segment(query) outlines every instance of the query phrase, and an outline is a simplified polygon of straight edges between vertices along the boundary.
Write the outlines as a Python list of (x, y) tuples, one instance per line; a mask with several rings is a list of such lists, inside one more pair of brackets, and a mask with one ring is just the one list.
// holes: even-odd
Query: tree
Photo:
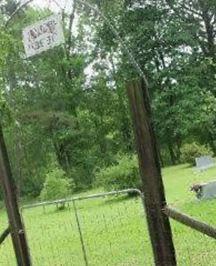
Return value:
[[(167, 109), (167, 117), (165, 110), (157, 110), (154, 114), (154, 120), (157, 125), (158, 135), (162, 149), (168, 147), (172, 162), (175, 163), (179, 162), (180, 156), (180, 149), (183, 142), (193, 134), (195, 122), (199, 116), (203, 116), (200, 111), (205, 103), (198, 97), (207, 98), (209, 91), (214, 94), (215, 86), (215, 66), (214, 62), (215, 52), (215, 4), (211, 1), (192, 1), (189, 5), (187, 1), (175, 0), (177, 1), (153, 1), (149, 2), (137, 1), (118, 1), (114, 8), (108, 3), (103, 2), (99, 5), (97, 1), (94, 1), (95, 5), (106, 14), (117, 28), (121, 36), (127, 40), (128, 47), (133, 53), (136, 60), (145, 71), (149, 81), (150, 89), (150, 93), (153, 100), (160, 98), (161, 104)], [(103, 54), (103, 58), (111, 53), (115, 54), (117, 73), (123, 70), (125, 76), (131, 77), (129, 74), (131, 70), (123, 50), (120, 54), (120, 45), (107, 27), (106, 23), (96, 20), (95, 25), (96, 31), (97, 53)], [(214, 138), (211, 133), (214, 129), (213, 124), (211, 128), (207, 128), (207, 135), (210, 136), (207, 141), (213, 148)], [(190, 112), (187, 111), (190, 107), (194, 109)], [(94, 18), (90, 16), (91, 22), (95, 19)], [(162, 124), (158, 128), (158, 121)], [(168, 120), (162, 119), (164, 111), (164, 117)], [(183, 9), (186, 12), (178, 12)], [(160, 131), (164, 132), (163, 137)], [(196, 97), (196, 93), (201, 96)], [(189, 104), (193, 101), (193, 105)]]
[[(119, 153), (131, 156), (135, 150), (125, 84), (138, 76), (121, 44), (105, 21), (95, 12), (75, 1), (70, 14), (63, 14), (63, 20), (66, 42), (64, 46), (58, 47), (31, 59), (23, 60), (24, 51), (21, 36), (21, 32), (24, 27), (51, 14), (49, 9), (39, 11), (31, 6), (26, 7), (25, 12), (21, 12), (11, 21), (7, 33), (3, 28), (0, 32), (1, 41), (0, 70), (1, 109), (4, 114), (3, 123), (14, 175), (18, 184), (20, 195), (38, 196), (43, 186), (47, 170), (53, 160), (67, 175), (69, 180), (74, 182), (77, 190), (94, 187), (96, 169), (111, 167)], [(183, 0), (135, 1), (118, 0), (113, 2), (90, 0), (91, 4), (106, 15), (121, 37), (148, 78), (153, 110), (154, 110), (153, 123), (157, 132), (162, 162), (167, 163), (177, 164), (180, 160), (182, 144), (194, 142), (209, 145), (216, 155), (215, 84), (215, 1), (194, 0), (189, 3)], [(14, 0), (2, 3), (0, 25), (4, 25), (6, 19), (14, 8)]]

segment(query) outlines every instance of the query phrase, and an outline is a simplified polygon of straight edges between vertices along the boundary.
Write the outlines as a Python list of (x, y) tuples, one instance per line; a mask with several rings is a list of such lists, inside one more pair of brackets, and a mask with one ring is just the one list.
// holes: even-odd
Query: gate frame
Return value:
[[(137, 80), (133, 80), (127, 87), (128, 96), (130, 104), (136, 140), (140, 171), (144, 194), (144, 201), (150, 237), (154, 256), (155, 264), (159, 266), (174, 266), (178, 263), (176, 261), (175, 248), (173, 242), (170, 221), (169, 217), (173, 218), (201, 232), (216, 230), (212, 227), (207, 225), (206, 230), (199, 230), (202, 223), (199, 222), (194, 225), (195, 220), (181, 213), (177, 213), (167, 206), (163, 181), (161, 173), (161, 168), (158, 153), (158, 149), (156, 137), (153, 124), (147, 78), (129, 50), (113, 24), (111, 22), (102, 12), (90, 4), (83, 0), (74, 0), (96, 12), (100, 16), (109, 27), (119, 41), (128, 58), (138, 73), (140, 78)], [(6, 27), (17, 13), (35, 0), (28, 0), (27, 2), (19, 6), (11, 16), (7, 22)], [(29, 264), (19, 264), (25, 266)], [(210, 234), (215, 238), (215, 235)], [(29, 256), (26, 252), (27, 258)]]
[(110, 196), (115, 196), (124, 195), (130, 193), (134, 193), (138, 196), (141, 201), (142, 206), (145, 216), (145, 210), (144, 195), (141, 191), (141, 190), (134, 188), (128, 188), (130, 189), (119, 190), (115, 191), (105, 192), (83, 196), (69, 198), (56, 200), (54, 201), (45, 201), (43, 202), (26, 205), (25, 205), (20, 208), (21, 212), (25, 210), (41, 207), (43, 207), (44, 212), (45, 211), (45, 207), (54, 205), (58, 206), (58, 204), (64, 204), (68, 203), (68, 207), (71, 202), (73, 205), (73, 207), (75, 218), (76, 223), (79, 235), (81, 245), (82, 249), (83, 257), (85, 264), (85, 266), (89, 266), (88, 256), (87, 255), (85, 243), (82, 230), (78, 212), (76, 202), (101, 198), (104, 198)]

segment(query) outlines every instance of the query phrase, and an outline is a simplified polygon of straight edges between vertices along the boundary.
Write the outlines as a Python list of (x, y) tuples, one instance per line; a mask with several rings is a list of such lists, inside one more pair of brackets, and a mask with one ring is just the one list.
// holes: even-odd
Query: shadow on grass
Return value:
[(137, 195), (123, 195), (119, 196), (117, 195), (109, 199), (107, 199), (104, 203), (104, 204), (109, 205), (111, 205), (116, 204), (120, 202), (124, 202), (134, 200), (139, 200), (139, 196)]
[(188, 169), (192, 168), (191, 169), (194, 167), (189, 164), (176, 164), (178, 165), (173, 165), (167, 166), (161, 169), (165, 170), (172, 169), (178, 168), (177, 169), (179, 170)]

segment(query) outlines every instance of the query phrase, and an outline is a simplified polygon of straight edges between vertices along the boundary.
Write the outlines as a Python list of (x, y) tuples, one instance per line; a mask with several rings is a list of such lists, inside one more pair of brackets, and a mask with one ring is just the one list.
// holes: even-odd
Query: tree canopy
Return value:
[[(66, 44), (29, 59), (25, 59), (22, 38), (22, 28), (51, 14), (51, 10), (28, 5), (13, 18), (9, 25), (5, 28), (6, 21), (16, 8), (18, 3), (14, 0), (8, 0), (0, 5), (0, 118), (3, 125), (13, 171), (21, 196), (39, 196), (43, 187), (47, 173), (52, 172), (53, 162), (72, 180), (76, 191), (94, 186), (96, 173), (100, 170), (116, 164), (120, 154), (128, 157), (135, 153), (134, 140), (126, 92), (126, 85), (132, 78), (136, 78), (137, 74), (120, 42), (113, 33), (108, 23), (99, 14), (76, 1), (73, 2), (71, 8), (62, 11)], [(184, 144), (196, 142), (211, 148), (212, 152), (216, 154), (216, 2), (212, 0), (167, 0), (135, 1), (125, 0), (107, 1), (89, 0), (90, 4), (105, 15), (118, 32), (120, 36), (148, 79), (153, 113), (153, 121), (158, 139), (162, 165), (181, 163), (181, 149)]]

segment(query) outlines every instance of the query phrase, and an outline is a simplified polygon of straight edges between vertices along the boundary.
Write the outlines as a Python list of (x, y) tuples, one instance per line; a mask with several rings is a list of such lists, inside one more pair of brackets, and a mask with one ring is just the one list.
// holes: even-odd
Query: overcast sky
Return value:
[[(32, 3), (32, 5), (42, 8), (49, 7), (52, 11), (57, 12), (58, 12), (62, 9), (70, 10), (72, 5), (72, 1), (70, 0), (33, 0)], [(29, 0), (21, 0), (22, 3), (24, 3)]]

